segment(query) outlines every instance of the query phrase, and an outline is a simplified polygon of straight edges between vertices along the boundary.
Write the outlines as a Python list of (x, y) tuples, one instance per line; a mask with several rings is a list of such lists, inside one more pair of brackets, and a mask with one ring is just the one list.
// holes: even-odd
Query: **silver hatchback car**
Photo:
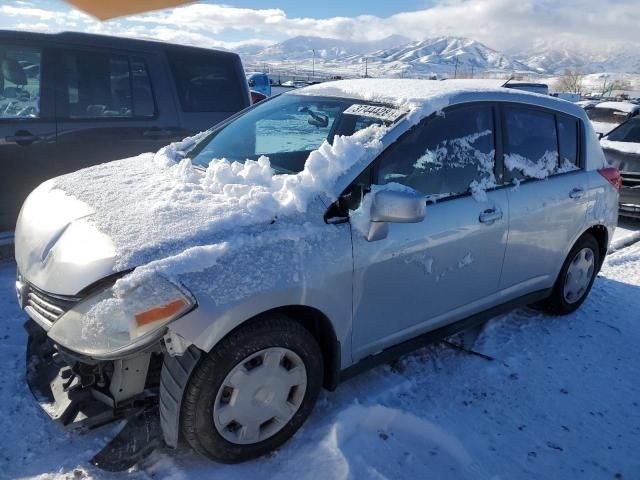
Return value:
[[(467, 81), (373, 80), (363, 79), (318, 84), (264, 101), (208, 131), (156, 152), (85, 169), (43, 183), (25, 201), (16, 229), (17, 297), (29, 318), (29, 383), (51, 416), (68, 426), (93, 427), (125, 415), (133, 425), (145, 424), (146, 437), (128, 450), (134, 460), (159, 438), (174, 448), (182, 438), (200, 453), (220, 462), (240, 462), (268, 453), (290, 438), (308, 417), (323, 386), (329, 390), (360, 369), (477, 324), (518, 305), (535, 304), (553, 314), (569, 314), (583, 303), (601, 266), (616, 224), (620, 175), (608, 166), (585, 112), (573, 104), (549, 97)], [(108, 453), (97, 462), (110, 469)]]

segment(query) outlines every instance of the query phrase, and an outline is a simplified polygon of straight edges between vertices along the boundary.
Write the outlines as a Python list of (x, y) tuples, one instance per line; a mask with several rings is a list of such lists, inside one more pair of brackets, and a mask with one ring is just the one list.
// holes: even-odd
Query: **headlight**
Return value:
[(138, 349), (155, 340), (163, 333), (165, 325), (189, 311), (196, 304), (191, 297), (177, 286), (159, 275), (154, 275), (149, 281), (124, 292), (112, 287), (82, 301), (76, 305), (55, 322), (47, 334), (55, 342), (71, 350), (99, 359), (115, 358)]

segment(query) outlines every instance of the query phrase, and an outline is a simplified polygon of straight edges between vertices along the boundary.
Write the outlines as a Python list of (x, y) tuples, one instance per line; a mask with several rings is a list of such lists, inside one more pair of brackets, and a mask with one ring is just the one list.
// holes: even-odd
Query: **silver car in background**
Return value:
[(353, 80), (316, 85), (269, 99), (206, 132), (157, 152), (86, 169), (44, 183), (24, 203), (16, 230), (17, 298), (29, 317), (29, 383), (53, 417), (65, 424), (92, 427), (118, 417), (159, 419), (158, 433), (171, 448), (182, 438), (197, 451), (214, 460), (232, 463), (255, 458), (277, 448), (295, 433), (309, 415), (322, 387), (331, 390), (358, 370), (482, 322), (516, 306), (534, 304), (552, 314), (568, 314), (582, 305), (602, 264), (616, 225), (620, 175), (608, 166), (586, 114), (580, 107), (553, 98), (504, 88), (483, 88), (469, 81)]

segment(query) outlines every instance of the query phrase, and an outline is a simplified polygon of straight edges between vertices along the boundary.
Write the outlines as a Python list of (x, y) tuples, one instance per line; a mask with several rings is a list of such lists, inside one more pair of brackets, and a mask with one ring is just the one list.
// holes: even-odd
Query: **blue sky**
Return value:
[(43, 31), (69, 30), (158, 39), (172, 42), (233, 49), (250, 46), (258, 48), (300, 35), (317, 36), (353, 41), (379, 40), (390, 35), (402, 35), (414, 40), (444, 36), (469, 37), (508, 54), (539, 49), (541, 45), (585, 51), (597, 51), (605, 56), (613, 54), (622, 46), (640, 46), (640, 9), (637, 0), (337, 0), (227, 0), (222, 4), (214, 1), (196, 2), (180, 7), (104, 22), (100, 22), (58, 0), (0, 0), (0, 28)]
[(319, 1), (301, 0), (286, 0), (265, 2), (264, 0), (232, 0), (223, 3), (239, 7), (253, 8), (257, 9), (266, 7), (283, 9), (289, 16), (302, 17), (329, 18), (339, 15), (348, 17), (367, 14), (382, 17), (390, 16), (397, 13), (422, 9), (434, 4), (427, 0), (401, 0), (397, 1), (389, 0), (323, 0)]

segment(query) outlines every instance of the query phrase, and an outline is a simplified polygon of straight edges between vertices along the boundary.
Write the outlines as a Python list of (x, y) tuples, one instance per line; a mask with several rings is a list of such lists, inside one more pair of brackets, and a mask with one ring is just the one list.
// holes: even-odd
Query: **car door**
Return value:
[(507, 239), (508, 207), (506, 192), (496, 187), (495, 175), (496, 143), (494, 123), (495, 109), (491, 104), (473, 104), (446, 109), (444, 114), (430, 117), (405, 134), (375, 162), (373, 184), (401, 183), (425, 194), (427, 204), (425, 221), (413, 224), (390, 224), (387, 237), (377, 241), (368, 241), (354, 229), (353, 234), (354, 278), (354, 302), (352, 348), (356, 360), (419, 334), (480, 311), (492, 304), (498, 288)]
[(69, 172), (92, 165), (154, 151), (185, 136), (185, 132), (180, 126), (173, 97), (170, 93), (167, 76), (161, 55), (150, 52), (121, 51), (74, 46), (58, 50), (58, 93), (56, 97), (56, 105), (58, 120), (58, 135), (57, 152), (61, 173)]
[(56, 126), (53, 107), (53, 91), (50, 56), (50, 50), (36, 41), (9, 40), (3, 39), (0, 43), (0, 232), (10, 231), (14, 229), (19, 210), (28, 193), (40, 183), (51, 175), (55, 168), (50, 152), (56, 141)]
[(579, 119), (540, 108), (506, 103), (503, 108), (505, 178), (515, 185), (507, 190), (510, 211), (509, 220), (509, 237), (500, 289), (504, 297), (515, 297), (552, 286), (572, 243), (584, 228), (588, 204), (586, 192), (587, 182), (581, 159), (581, 141), (582, 135)]

